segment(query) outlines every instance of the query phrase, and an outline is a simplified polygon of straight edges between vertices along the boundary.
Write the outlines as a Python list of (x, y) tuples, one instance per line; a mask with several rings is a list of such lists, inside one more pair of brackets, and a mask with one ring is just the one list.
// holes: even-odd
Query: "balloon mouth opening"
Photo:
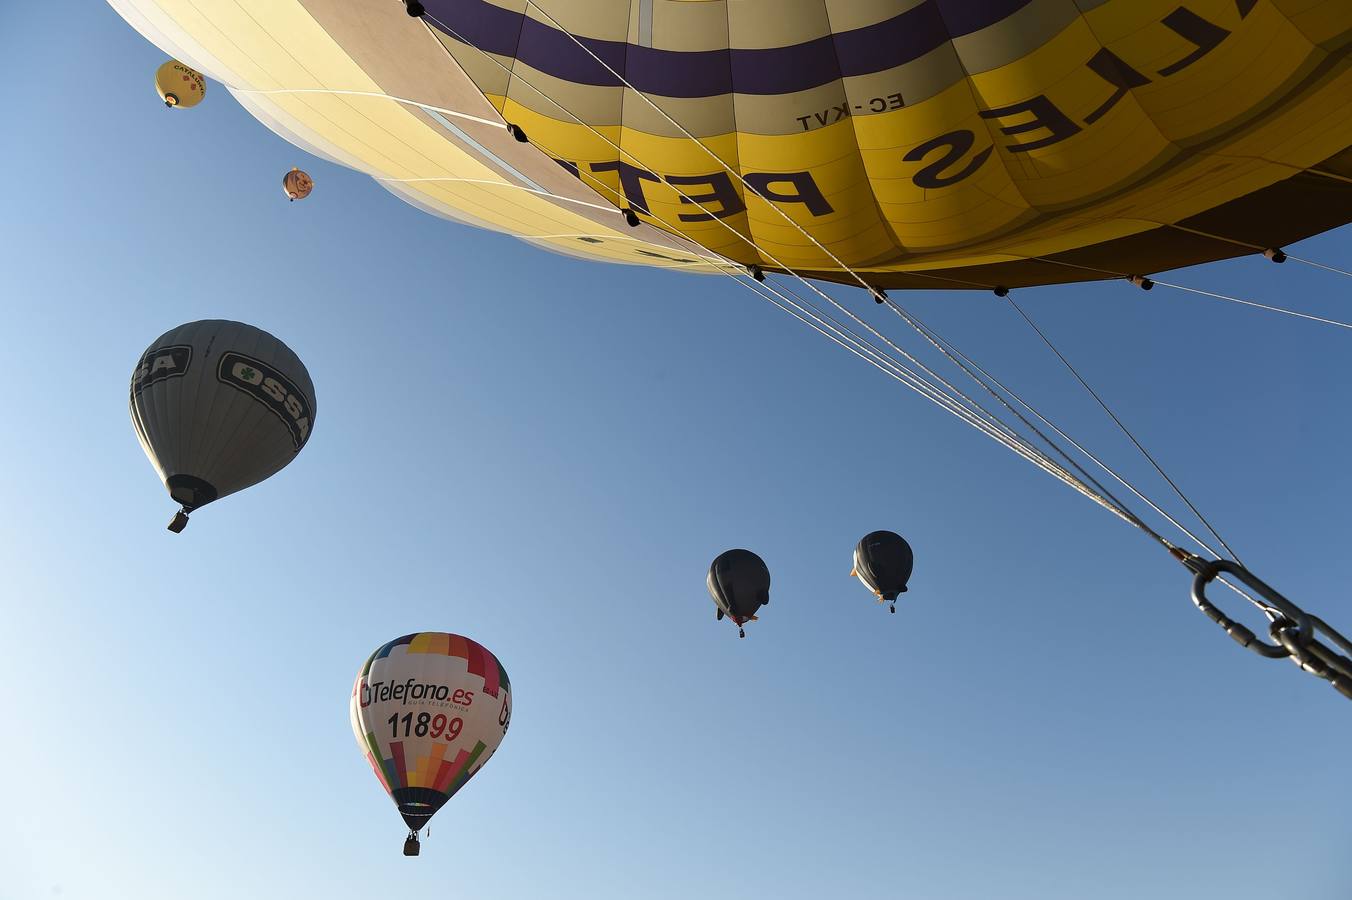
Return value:
[(172, 499), (181, 504), (187, 513), (216, 500), (218, 496), (218, 490), (207, 481), (190, 475), (178, 474), (169, 477), (165, 483)]
[(425, 827), (430, 819), (449, 799), (447, 795), (431, 788), (409, 788), (396, 788), (392, 793), (400, 814), (411, 831), (416, 832)]
[(167, 93), (164, 98), (165, 105), (170, 108), (172, 108), (178, 105), (179, 101), (178, 97), (171, 93)]

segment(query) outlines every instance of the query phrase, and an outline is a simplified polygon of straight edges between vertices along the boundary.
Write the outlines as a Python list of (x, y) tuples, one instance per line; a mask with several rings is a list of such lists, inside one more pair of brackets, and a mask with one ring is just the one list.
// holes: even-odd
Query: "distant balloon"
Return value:
[(912, 549), (906, 540), (899, 535), (889, 531), (875, 531), (863, 537), (855, 547), (851, 576), (856, 577), (878, 597), (880, 602), (891, 603), (891, 612), (895, 613), (895, 601), (898, 594), (907, 591), (907, 583), (912, 573), (914, 561)]
[(195, 70), (175, 60), (169, 60), (160, 66), (156, 73), (155, 84), (157, 92), (163, 102), (169, 107), (191, 108), (197, 105), (204, 97), (206, 85), (203, 75)]
[(307, 370), (295, 353), (273, 335), (247, 324), (217, 319), (184, 324), (160, 336), (140, 358), (130, 384), (130, 414), (140, 442), (172, 498), (183, 506), (168, 528), (181, 532), (191, 511), (261, 481), (283, 468), (300, 452), (313, 430), (316, 406), (314, 389)]
[(507, 674), (495, 655), (472, 640), (450, 633), (427, 632), (403, 636), (378, 648), (367, 660), (354, 684), (350, 700), (350, 721), (359, 747), (410, 830), (403, 849), (406, 856), (418, 856), (418, 830), (491, 759), (506, 732), (511, 718), (511, 689)]
[(314, 183), (311, 177), (305, 171), (294, 168), (284, 176), (283, 181), (284, 192), (291, 201), (308, 197), (313, 189)]
[(756, 554), (744, 549), (733, 549), (720, 554), (711, 564), (707, 577), (707, 588), (717, 607), (717, 619), (721, 620), (726, 615), (739, 627), (739, 637), (745, 637), (744, 623), (757, 620), (756, 611), (769, 602), (770, 573), (764, 561)]

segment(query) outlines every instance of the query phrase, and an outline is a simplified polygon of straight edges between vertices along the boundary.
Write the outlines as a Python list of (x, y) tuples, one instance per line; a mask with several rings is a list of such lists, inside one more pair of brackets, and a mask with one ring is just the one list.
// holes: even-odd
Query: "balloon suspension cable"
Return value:
[[(886, 295), (878, 294), (879, 298), (945, 354), (951, 353), (966, 364), (958, 363), (966, 371), (969, 365), (1092, 462), (1189, 538), (1217, 558), (1221, 554), (1141, 491), (998, 379)], [(1005, 290), (995, 292), (1009, 302), (1146, 458), (1224, 549), (1238, 560), (1237, 556), (1214, 527), (1091, 387)], [(1124, 516), (1181, 560), (1192, 555), (1161, 536), (1122, 505)], [(1222, 578), (1220, 582), (1266, 612), (1264, 605), (1227, 579)], [(1104, 487), (1107, 497), (1121, 505)], [(1092, 483), (1102, 488), (1097, 479), (1091, 479)], [(980, 381), (970, 372), (973, 379)]]
[[(1005, 300), (1018, 314), (1136, 448), (1228, 554), (1238, 562), (1239, 557), (1210, 522), (1170, 476), (1164, 470), (1160, 464), (1065, 356), (1052, 342), (1012, 296), (1006, 295)], [(1176, 521), (1132, 486), (1119, 478), (1121, 483), (1201, 546), (1205, 548), (1214, 555), (1220, 555), (1204, 541)], [(1105, 467), (1109, 474), (1118, 477), (1112, 470)]]
[[(1051, 258), (1049, 257), (1019, 257), (1026, 260), (1047, 263), (1128, 281), (1148, 291), (1156, 285), (1180, 291), (1208, 297), (1333, 326), (1352, 329), (1352, 323), (1305, 313), (1287, 308), (1177, 284), (1148, 277), (1077, 264)], [(1352, 277), (1352, 272), (1305, 260), (1280, 251), (1264, 251), (1265, 257), (1280, 252), (1283, 259), (1288, 259), (1328, 271)]]
[(1296, 256), (1288, 253), (1285, 255), (1289, 260), (1314, 268), (1326, 271), (1348, 277), (1352, 277), (1352, 272), (1341, 268)]
[[(994, 388), (993, 383), (1214, 557), (1218, 554), (1126, 480), (895, 303), (891, 308), (975, 381), (1070, 465), (1062, 465), (994, 414), (882, 334), (806, 278), (673, 184), (678, 196), (756, 250), (760, 257), (782, 271), (872, 336), (867, 338), (817, 305), (789, 289), (779, 290), (765, 282), (760, 267), (739, 264), (706, 249), (645, 208), (643, 212), (715, 269), (1015, 452), (1161, 544), (1171, 555), (1195, 573), (1194, 602), (1210, 616), (1215, 607), (1204, 598), (1205, 583), (1217, 579), (1267, 613), (1274, 639), (1300, 667), (1327, 680), (1352, 700), (1352, 642), (1316, 617), (1305, 614), (1234, 561), (1207, 561), (1165, 539), (1109, 492), (1063, 449), (1013, 408)], [(587, 47), (534, 0), (526, 3), (713, 159), (748, 192), (757, 193), (744, 177)], [(549, 94), (433, 16), (427, 15), (439, 28), (507, 72), (521, 82), (623, 156), (642, 161), (561, 104)], [(882, 303), (888, 300), (783, 210), (767, 201), (766, 205)], [(1093, 390), (1089, 391), (1223, 547), (1229, 549), (1223, 539)], [(626, 215), (633, 214), (626, 197), (597, 178), (583, 178), (584, 183), (613, 196)], [(1352, 325), (1248, 301), (1250, 305), (1345, 327)], [(1148, 277), (1093, 270), (1126, 278), (1146, 290), (1155, 283)], [(1261, 595), (1258, 599), (1219, 575), (1231, 574)], [(1345, 652), (1341, 655), (1312, 637), (1319, 631)], [(961, 282), (1008, 296), (1003, 286)], [(1061, 359), (1088, 390), (1089, 386), (1065, 359)], [(949, 283), (954, 279), (911, 273)], [(983, 372), (992, 384), (978, 378), (973, 369)], [(1194, 290), (1161, 281), (1168, 288)], [(898, 355), (890, 355), (875, 339)]]
[(380, 92), (346, 89), (319, 88), (259, 89), (251, 89), (227, 85), (231, 93), (253, 96), (297, 95), (318, 94), (337, 96), (346, 96), (367, 97), (391, 100), (397, 103), (418, 108), (482, 125), (503, 129), (509, 128), (505, 123), (472, 115), (467, 113)]
[(1238, 304), (1343, 328), (1352, 329), (1352, 323), (1318, 316), (1285, 308), (1227, 295), (1220, 293), (1167, 282), (1156, 279), (1155, 283), (1161, 286), (1189, 293), (1226, 301)]
[[(1145, 503), (1154, 511), (1200, 545), (1209, 549), (1204, 541), (1199, 538), (1143, 493), (1062, 429), (1026, 401), (1018, 394), (927, 326), (912, 314), (908, 314), (912, 323), (923, 335), (944, 345), (948, 350), (968, 364), (1046, 426), (1050, 428), (1082, 455)], [(901, 316), (903, 312), (897, 304), (894, 309)], [(1008, 297), (1007, 291), (998, 296)], [(1168, 542), (1160, 539), (1167, 546)]]
[(1107, 472), (1130, 488), (1124, 479), (1086, 451), (1040, 413), (1001, 382), (906, 310), (896, 301), (884, 294), (878, 294), (883, 303), (992, 396), (1025, 426), (1066, 461), (1088, 483), (1114, 504), (1140, 528), (1168, 547), (1169, 543), (1136, 516), (1104, 486), (1072, 457), (1010, 404), (1000, 392), (1007, 394), (1021, 406), (1092, 459)]

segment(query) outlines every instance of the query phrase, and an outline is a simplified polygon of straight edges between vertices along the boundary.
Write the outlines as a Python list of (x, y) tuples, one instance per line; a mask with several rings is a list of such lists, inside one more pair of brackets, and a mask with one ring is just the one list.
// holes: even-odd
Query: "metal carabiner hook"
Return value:
[[(1196, 564), (1192, 593), (1193, 603), (1205, 614), (1224, 629), (1230, 637), (1246, 649), (1268, 658), (1284, 658), (1292, 655), (1292, 645), (1302, 647), (1309, 643), (1313, 633), (1313, 625), (1307, 614), (1238, 563), (1228, 560), (1215, 560)], [(1263, 598), (1270, 609), (1282, 617), (1273, 623), (1274, 636), (1279, 643), (1267, 643), (1245, 626), (1229, 618), (1206, 597), (1206, 586), (1222, 573), (1230, 574)]]

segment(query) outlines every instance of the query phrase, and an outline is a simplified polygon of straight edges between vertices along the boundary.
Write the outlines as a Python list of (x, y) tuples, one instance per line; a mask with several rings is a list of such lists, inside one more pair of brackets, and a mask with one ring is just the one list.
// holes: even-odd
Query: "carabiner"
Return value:
[[(1230, 637), (1246, 649), (1268, 658), (1283, 658), (1292, 655), (1291, 646), (1305, 647), (1312, 637), (1313, 625), (1306, 613), (1236, 562), (1228, 560), (1200, 561), (1194, 568), (1195, 574), (1192, 591), (1192, 600), (1201, 611), (1223, 628)], [(1273, 632), (1279, 643), (1269, 643), (1256, 636), (1250, 629), (1226, 616), (1206, 596), (1206, 586), (1222, 573), (1230, 574), (1263, 598), (1269, 610), (1280, 614), (1281, 618), (1273, 623)]]

